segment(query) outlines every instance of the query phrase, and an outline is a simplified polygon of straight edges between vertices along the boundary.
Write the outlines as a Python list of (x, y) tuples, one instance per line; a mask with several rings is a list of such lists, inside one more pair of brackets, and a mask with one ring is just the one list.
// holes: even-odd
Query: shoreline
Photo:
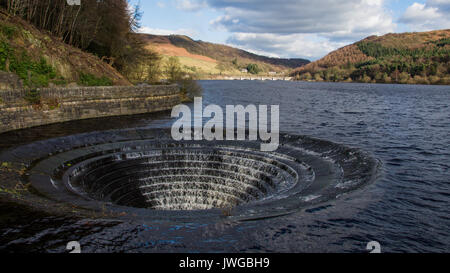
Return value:
[(292, 82), (315, 83), (334, 83), (357, 84), (373, 84), (390, 85), (421, 86), (450, 86), (449, 84), (423, 84), (419, 83), (415, 84), (409, 83), (386, 83), (374, 82), (376, 83), (371, 82), (367, 83), (368, 82), (348, 81), (309, 81), (290, 79), (282, 80), (284, 79), (277, 79), (273, 80), (269, 79), (265, 79), (267, 78), (262, 76), (263, 79), (260, 77), (256, 77), (251, 79), (247, 78), (242, 79), (232, 78), (201, 78), (196, 80), (199, 81), (281, 81)]

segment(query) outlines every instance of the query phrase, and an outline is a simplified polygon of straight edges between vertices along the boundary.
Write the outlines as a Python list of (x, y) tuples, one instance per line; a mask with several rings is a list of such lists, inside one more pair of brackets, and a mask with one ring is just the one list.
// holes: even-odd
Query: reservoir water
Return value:
[[(0, 203), (0, 251), (38, 252), (64, 252), (68, 241), (79, 241), (84, 252), (340, 252), (364, 252), (368, 241), (379, 241), (384, 252), (449, 252), (450, 246), (450, 86), (392, 85), (330, 83), (235, 81), (203, 81), (203, 104), (234, 105), (280, 105), (280, 131), (287, 134), (298, 135), (329, 141), (365, 151), (380, 162), (379, 178), (355, 191), (343, 194), (334, 199), (282, 215), (242, 220), (224, 217), (214, 220), (199, 217), (186, 220), (140, 218), (135, 220), (109, 217), (95, 219), (54, 216), (45, 212), (35, 213), (22, 206), (9, 203)], [(69, 122), (7, 133), (0, 135), (0, 152), (41, 141), (90, 133), (97, 132), (101, 135), (108, 130), (139, 128), (149, 130), (170, 127), (174, 120), (170, 118), (170, 112), (145, 115)]]

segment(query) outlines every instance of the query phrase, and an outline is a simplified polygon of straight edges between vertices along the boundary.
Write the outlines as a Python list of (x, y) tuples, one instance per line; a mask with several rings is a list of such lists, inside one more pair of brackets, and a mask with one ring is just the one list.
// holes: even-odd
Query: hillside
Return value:
[(363, 82), (382, 83), (427, 84), (450, 84), (450, 30), (441, 30), (436, 31), (417, 33), (389, 34), (382, 36), (372, 36), (356, 43), (337, 50), (317, 61), (297, 69), (293, 74), (298, 80)]
[(221, 74), (236, 75), (241, 74), (241, 70), (245, 68), (250, 64), (257, 64), (262, 73), (274, 72), (283, 73), (309, 63), (309, 60), (299, 59), (288, 59), (272, 58), (258, 55), (239, 49), (224, 45), (216, 44), (200, 41), (195, 41), (186, 36), (177, 35), (163, 36), (146, 34), (142, 34), (149, 48), (154, 50), (166, 57), (175, 56), (179, 58), (181, 63), (188, 69), (201, 74), (217, 75)]
[(130, 85), (129, 81), (112, 67), (95, 56), (65, 43), (46, 32), (38, 30), (37, 28), (17, 17), (9, 15), (4, 11), (0, 9), (0, 70), (16, 74), (22, 80), (23, 86), (30, 87), (45, 87), (55, 85), (62, 86), (74, 83), (81, 85)]

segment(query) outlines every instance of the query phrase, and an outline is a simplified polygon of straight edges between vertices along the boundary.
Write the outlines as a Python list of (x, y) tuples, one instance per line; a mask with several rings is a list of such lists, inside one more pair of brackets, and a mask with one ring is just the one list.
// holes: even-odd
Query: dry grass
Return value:
[(177, 47), (169, 43), (154, 43), (150, 42), (147, 47), (148, 49), (153, 50), (163, 55), (167, 56), (184, 57), (188, 58), (205, 62), (209, 62), (217, 65), (217, 61), (213, 59), (206, 56), (199, 55), (190, 53), (185, 49), (180, 47)]
[(352, 64), (371, 60), (374, 58), (366, 56), (363, 52), (361, 52), (356, 44), (351, 44), (353, 45), (346, 46), (337, 50), (332, 52), (323, 58), (315, 62), (309, 64), (296, 70), (300, 72), (303, 71), (315, 71), (332, 67), (336, 66), (340, 66), (344, 65), (348, 63), (352, 63)]
[[(247, 67), (248, 64), (256, 64), (265, 72), (273, 71), (278, 72), (286, 72), (293, 68), (297, 67), (306, 63), (307, 61), (298, 59), (292, 60), (272, 58), (256, 55), (239, 49), (224, 45), (216, 44), (200, 41), (195, 41), (186, 36), (176, 35), (169, 36), (147, 35), (142, 35), (148, 45), (148, 49), (153, 50), (167, 57), (174, 56), (179, 58), (183, 65), (191, 67), (195, 66), (199, 70), (201, 74), (216, 75), (240, 75), (240, 69)], [(218, 69), (217, 65), (221, 66), (222, 70)], [(233, 61), (238, 62), (233, 64)]]

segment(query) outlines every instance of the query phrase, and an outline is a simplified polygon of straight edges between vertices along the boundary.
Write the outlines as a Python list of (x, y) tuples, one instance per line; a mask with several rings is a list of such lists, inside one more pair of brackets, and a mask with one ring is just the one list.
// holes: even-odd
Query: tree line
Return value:
[(419, 58), (444, 57), (448, 56), (449, 50), (443, 47), (447, 44), (445, 44), (445, 40), (440, 40), (435, 43), (438, 47), (426, 48), (428, 47), (410, 49), (408, 48), (403, 48), (385, 47), (378, 43), (368, 42), (361, 42), (357, 44), (359, 49), (368, 56), (376, 58), (390, 57), (395, 56), (410, 57), (416, 60)]
[[(174, 57), (164, 61), (162, 56), (155, 51), (148, 48), (145, 37), (137, 32), (140, 27), (140, 21), (143, 14), (138, 5), (130, 7), (127, 0), (81, 0), (81, 5), (69, 5), (66, 0), (0, 0), (0, 7), (7, 11), (9, 15), (19, 17), (41, 30), (46, 31), (68, 44), (94, 54), (114, 67), (133, 83), (160, 83), (163, 77), (166, 77), (168, 83), (175, 83), (180, 85), (182, 91), (187, 97), (201, 90), (200, 86), (194, 81), (195, 76), (185, 72), (178, 59)], [(103, 78), (96, 78), (91, 75), (82, 73), (79, 81), (89, 85), (94, 84), (111, 85), (109, 79)], [(26, 78), (26, 70), (37, 65), (30, 63), (24, 66), (22, 78)], [(46, 87), (46, 82), (38, 84)], [(0, 43), (0, 58), (1, 56), (2, 48)]]
[[(330, 81), (336, 82), (338, 81), (376, 83), (428, 84), (450, 84), (450, 59), (449, 38), (445, 38), (439, 40), (426, 43), (421, 47), (411, 48), (386, 47), (379, 43), (371, 42), (360, 42), (356, 44), (358, 50), (366, 56), (366, 60), (343, 63), (335, 62), (335, 65), (321, 66), (310, 65), (298, 72), (296, 76), (297, 80)], [(357, 52), (349, 52), (355, 56)]]
[(137, 6), (131, 9), (126, 0), (82, 0), (80, 5), (68, 5), (67, 0), (0, 0), (0, 4), (10, 15), (18, 16), (37, 27), (38, 29), (47, 31), (71, 45), (94, 54), (103, 60), (109, 63), (125, 75), (135, 68), (134, 65), (146, 58), (149, 53), (144, 47), (144, 43), (135, 33), (139, 26), (139, 21), (142, 14)]

